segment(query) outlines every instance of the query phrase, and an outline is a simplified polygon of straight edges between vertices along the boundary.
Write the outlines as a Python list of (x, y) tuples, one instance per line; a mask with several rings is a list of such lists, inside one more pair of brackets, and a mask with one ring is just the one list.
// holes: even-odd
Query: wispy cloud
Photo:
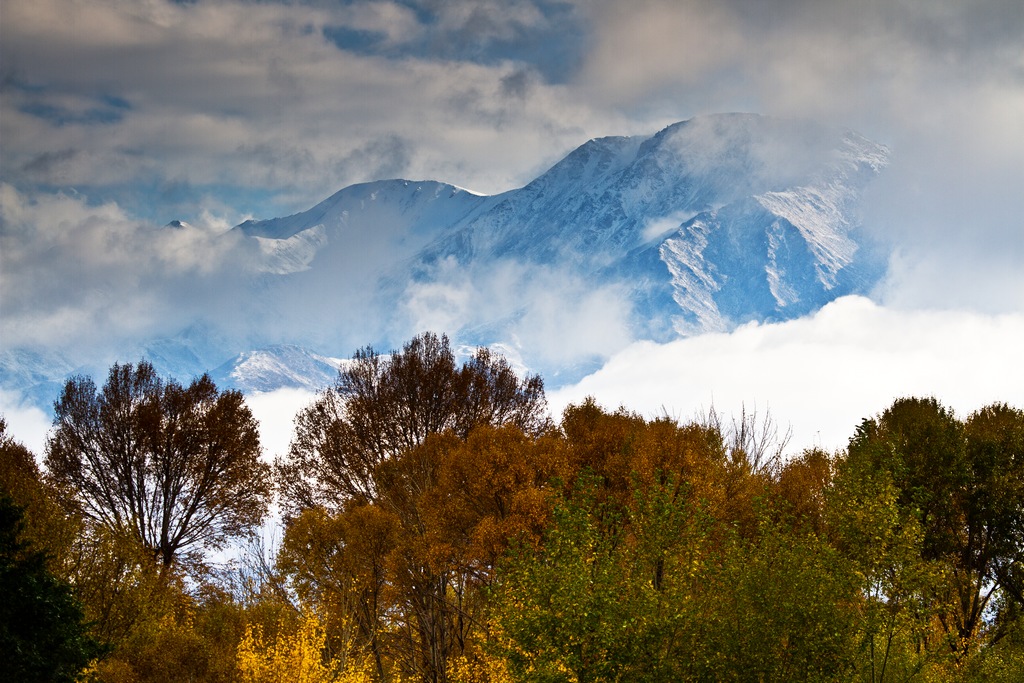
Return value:
[(0, 186), (0, 249), (3, 253), (3, 267), (0, 274), (4, 314), (0, 322), (0, 333), (7, 347), (29, 346), (84, 349), (133, 336), (176, 332), (199, 317), (214, 316), (226, 307), (246, 277), (244, 252), (248, 247), (226, 231), (225, 222), (208, 214), (200, 224), (158, 227), (130, 218), (114, 203), (90, 206), (83, 198), (68, 194), (26, 196), (5, 183)]
[(527, 365), (536, 371), (553, 372), (576, 364), (606, 358), (632, 341), (630, 292), (627, 287), (611, 283), (596, 287), (578, 274), (556, 270), (550, 267), (507, 260), (481, 267), (463, 266), (447, 259), (441, 262), (426, 282), (409, 282), (401, 299), (404, 303), (393, 319), (392, 337), (401, 339), (425, 330), (437, 330), (490, 342), (496, 339), (506, 339)]

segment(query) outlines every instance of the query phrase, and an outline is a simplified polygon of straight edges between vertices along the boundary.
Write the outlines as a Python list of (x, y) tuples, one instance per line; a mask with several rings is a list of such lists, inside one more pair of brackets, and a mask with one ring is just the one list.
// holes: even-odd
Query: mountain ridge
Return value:
[[(514, 347), (527, 368), (573, 380), (564, 367), (590, 368), (616, 342), (598, 339), (571, 352), (540, 358), (527, 341), (547, 324), (556, 336), (572, 332), (578, 310), (602, 309), (621, 318), (622, 335), (659, 340), (726, 329), (750, 321), (777, 321), (808, 314), (841, 295), (868, 291), (885, 266), (861, 234), (857, 211), (864, 187), (888, 164), (888, 149), (855, 133), (753, 114), (718, 114), (685, 119), (647, 136), (608, 136), (585, 141), (523, 187), (494, 195), (481, 195), (441, 181), (379, 180), (345, 187), (305, 211), (279, 218), (244, 221), (229, 232), (244, 247), (252, 283), (237, 307), (243, 334), (212, 328), (138, 340), (129, 347), (174, 377), (212, 371), (223, 384), (253, 391), (303, 385), (294, 370), (310, 371), (319, 384), (337, 369), (330, 360), (368, 343), (392, 347), (429, 324), (460, 343)], [(23, 392), (34, 379), (52, 387), (40, 356), (31, 361), (32, 372), (19, 372), (16, 354), (5, 354), (0, 380)], [(51, 375), (78, 364), (74, 359), (62, 358)]]

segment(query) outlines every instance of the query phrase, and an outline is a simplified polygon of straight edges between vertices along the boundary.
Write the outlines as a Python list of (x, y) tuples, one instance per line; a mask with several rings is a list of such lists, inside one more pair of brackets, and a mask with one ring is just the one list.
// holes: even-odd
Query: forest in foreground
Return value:
[[(541, 378), (518, 376), (505, 360), (483, 349), (460, 366), (447, 339), (426, 332), (388, 356), (363, 348), (329, 388), (297, 415), (290, 450), (270, 463), (262, 458), (256, 423), (240, 392), (219, 390), (205, 375), (186, 385), (157, 376), (149, 363), (115, 365), (99, 388), (88, 376), (69, 379), (55, 405), (55, 421), (40, 459), (0, 428), (0, 664), (11, 680), (455, 683), (646, 681), (1021, 681), (1024, 670), (1024, 411), (996, 402), (962, 418), (933, 398), (900, 398), (879, 416), (865, 417), (841, 452), (787, 453), (770, 417), (709, 415), (687, 423), (603, 408), (598, 397), (567, 408), (556, 423), (548, 415)], [(280, 517), (281, 537), (266, 541), (265, 524)]]

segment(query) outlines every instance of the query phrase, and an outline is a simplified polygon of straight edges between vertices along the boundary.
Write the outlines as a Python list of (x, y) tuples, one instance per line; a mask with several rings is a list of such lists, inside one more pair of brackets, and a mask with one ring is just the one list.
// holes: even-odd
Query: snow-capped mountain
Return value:
[(319, 391), (333, 384), (344, 361), (317, 355), (295, 345), (278, 345), (240, 353), (209, 373), (218, 386), (237, 388), (247, 393), (270, 391), (281, 388), (300, 388), (312, 391)]
[[(865, 185), (887, 164), (888, 150), (853, 133), (838, 133), (809, 124), (744, 114), (699, 117), (670, 126), (649, 137), (609, 137), (588, 141), (524, 188), (493, 196), (480, 196), (437, 182), (385, 181), (347, 188), (307, 212), (286, 218), (244, 224), (238, 228), (260, 243), (263, 273), (274, 275), (345, 271), (345, 253), (387, 254), (377, 275), (377, 305), (386, 311), (401, 307), (412, 291), (432, 284), (449, 285), (453, 272), (477, 285), (506, 263), (554, 268), (598, 285), (616, 282), (632, 292), (633, 328), (638, 336), (668, 337), (722, 329), (747, 320), (781, 320), (805, 314), (841, 295), (864, 290), (879, 276), (881, 265), (857, 237), (856, 207)], [(456, 326), (494, 332), (522, 313), (520, 309), (486, 319), (456, 320)], [(498, 332), (496, 339), (477, 335), (477, 342), (505, 341)]]
[(261, 221), (248, 221), (235, 228), (258, 244), (261, 261), (257, 267), (266, 274), (287, 275), (310, 270), (315, 260), (327, 267), (330, 261), (344, 260), (349, 253), (358, 252), (365, 262), (385, 252), (394, 263), (409, 258), (455, 226), (471, 219), (493, 202), (492, 198), (477, 195), (454, 186), (432, 181), (414, 183), (406, 180), (385, 180), (347, 187), (309, 210), (292, 216)]
[(0, 388), (15, 392), (22, 402), (49, 410), (59, 395), (66, 378), (81, 373), (81, 369), (77, 367), (62, 353), (24, 349), (5, 349), (0, 352)]
[[(881, 276), (883, 261), (860, 234), (857, 208), (864, 188), (887, 164), (888, 150), (856, 134), (750, 114), (698, 116), (647, 136), (599, 138), (588, 141), (524, 187), (488, 197), (437, 181), (384, 180), (347, 187), (307, 211), (286, 217), (241, 223), (230, 234), (244, 252), (249, 291), (232, 304), (238, 315), (231, 325), (204, 322), (179, 334), (136, 342), (122, 359), (148, 357), (160, 371), (184, 379), (211, 369), (219, 385), (259, 392), (285, 386), (319, 388), (335, 379), (338, 358), (369, 342), (386, 350), (425, 328), (447, 333), (459, 344), (506, 345), (528, 367), (550, 376), (569, 367), (585, 367), (608, 346), (581, 343), (562, 354), (542, 357), (529, 346), (532, 332), (550, 326), (549, 337), (571, 338), (579, 310), (594, 318), (618, 316), (631, 338), (663, 339), (721, 329), (748, 321), (782, 320), (804, 315), (845, 294), (865, 291)], [(23, 392), (52, 390), (53, 381), (77, 362), (62, 356), (49, 372), (42, 356), (23, 362), (17, 352), (3, 355), (2, 384)]]

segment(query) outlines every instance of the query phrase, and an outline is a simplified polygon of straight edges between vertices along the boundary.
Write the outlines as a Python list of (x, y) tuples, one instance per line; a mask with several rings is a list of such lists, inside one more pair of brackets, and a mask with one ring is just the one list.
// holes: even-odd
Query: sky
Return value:
[[(567, 337), (614, 340), (599, 346), (606, 366), (577, 386), (558, 388), (553, 407), (591, 392), (604, 404), (687, 416), (712, 402), (725, 411), (756, 401), (801, 435), (793, 441), (840, 447), (858, 421), (907, 393), (932, 393), (964, 413), (996, 400), (1024, 406), (1019, 348), (1024, 348), (1024, 8), (1020, 0), (632, 0), (328, 1), (6, 0), (0, 8), (0, 346), (101, 345), (108, 339), (178, 329), (211, 304), (231, 309), (241, 283), (224, 275), (241, 249), (223, 234), (242, 220), (292, 214), (353, 183), (383, 178), (437, 179), (488, 195), (521, 186), (591, 137), (651, 133), (670, 123), (704, 113), (739, 111), (803, 118), (852, 129), (890, 148), (893, 159), (865, 197), (863, 228), (892, 248), (887, 273), (867, 299), (842, 300), (809, 319), (657, 345), (612, 330), (592, 296), (569, 328), (538, 324), (530, 343), (555, 348)], [(46, 419), (15, 396), (0, 394), (13, 433), (38, 449)], [(267, 412), (287, 431), (295, 395)], [(187, 223), (181, 231), (159, 229), (174, 219)]]

